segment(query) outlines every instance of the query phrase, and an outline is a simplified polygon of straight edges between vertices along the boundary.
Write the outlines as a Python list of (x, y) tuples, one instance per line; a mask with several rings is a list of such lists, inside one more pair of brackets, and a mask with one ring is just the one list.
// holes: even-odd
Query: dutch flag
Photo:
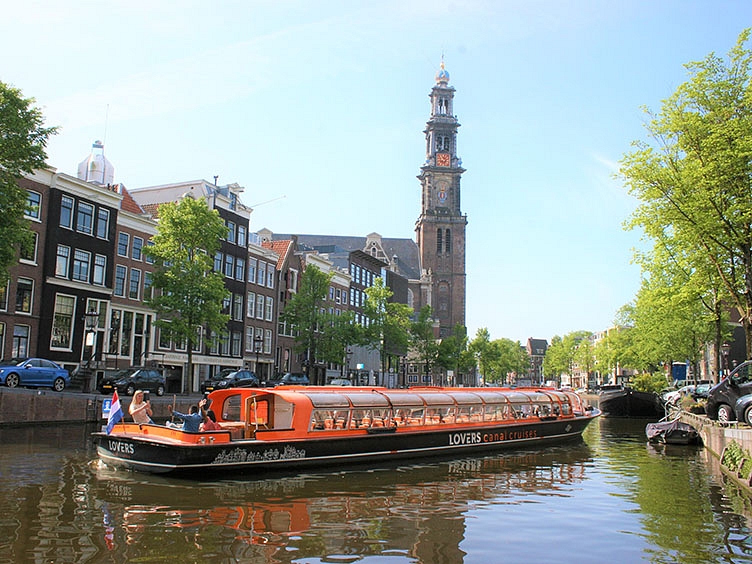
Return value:
[(111, 405), (106, 428), (106, 433), (110, 434), (115, 425), (121, 420), (123, 419), (123, 413), (120, 404), (118, 395), (116, 389), (113, 394)]

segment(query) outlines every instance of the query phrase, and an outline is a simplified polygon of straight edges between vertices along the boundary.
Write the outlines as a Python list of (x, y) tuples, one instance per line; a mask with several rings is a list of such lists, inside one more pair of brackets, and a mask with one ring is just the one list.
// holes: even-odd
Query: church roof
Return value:
[[(419, 280), (421, 272), (419, 251), (416, 243), (412, 239), (392, 238), (381, 237), (380, 241), (383, 251), (387, 258), (386, 262), (395, 261), (400, 274), (409, 279)], [(368, 252), (365, 245), (372, 237), (357, 236), (317, 235), (305, 234), (297, 234), (298, 249), (303, 250), (316, 251), (329, 254), (348, 253), (357, 250)], [(291, 234), (272, 234), (273, 241), (289, 239), (293, 236)]]

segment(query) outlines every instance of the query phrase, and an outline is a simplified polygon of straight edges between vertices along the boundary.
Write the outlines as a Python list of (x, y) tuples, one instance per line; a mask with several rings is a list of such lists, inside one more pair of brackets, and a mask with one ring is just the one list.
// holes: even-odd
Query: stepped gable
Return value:
[[(392, 262), (396, 256), (396, 265), (400, 274), (411, 280), (420, 280), (420, 263), (418, 247), (413, 240), (396, 238), (381, 238), (381, 245), (384, 252)], [(343, 251), (350, 252), (358, 250), (368, 253), (366, 249), (367, 237), (326, 235), (297, 234), (298, 249), (302, 250), (317, 251), (321, 253), (334, 253)], [(273, 242), (293, 238), (291, 234), (275, 234), (273, 236)]]

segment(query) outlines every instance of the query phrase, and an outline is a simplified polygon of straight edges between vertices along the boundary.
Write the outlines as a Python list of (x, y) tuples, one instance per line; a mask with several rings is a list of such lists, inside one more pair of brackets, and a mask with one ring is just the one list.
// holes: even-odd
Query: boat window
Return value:
[(512, 408), (514, 411), (514, 416), (517, 418), (524, 418), (529, 417), (533, 414), (532, 405), (527, 401), (513, 401), (512, 404)]
[(448, 394), (440, 393), (432, 393), (430, 394), (420, 395), (423, 401), (427, 405), (451, 405), (455, 403), (453, 396)]
[(426, 408), (425, 423), (426, 425), (439, 424), (451, 424), (455, 422), (455, 407), (453, 406), (442, 406), (428, 407)]
[(506, 404), (491, 404), (484, 407), (484, 417), (486, 421), (502, 421), (513, 418), (511, 415), (510, 405)]
[(402, 406), (423, 406), (423, 399), (418, 395), (414, 393), (394, 390), (388, 390), (380, 392), (380, 394), (387, 398), (393, 407)]
[(249, 413), (248, 422), (252, 425), (268, 427), (269, 423), (269, 400), (267, 399), (258, 400), (255, 398), (248, 398), (247, 408)]
[(347, 424), (350, 413), (349, 409), (341, 409), (337, 410), (325, 409), (314, 409), (312, 413), (310, 430), (328, 430), (343, 429), (347, 428)]
[(386, 408), (376, 408), (374, 409), (353, 409), (351, 419), (349, 425), (351, 429), (377, 427), (382, 427), (391, 425), (390, 409)]
[(222, 420), (227, 421), (241, 421), (241, 398), (240, 394), (236, 394), (227, 397), (222, 404)]
[(397, 426), (408, 426), (423, 425), (423, 420), (424, 410), (423, 406), (407, 406), (403, 407), (400, 407), (394, 410), (394, 421)]
[(481, 390), (473, 392), (476, 395), (481, 398), (484, 403), (489, 404), (504, 404), (508, 403), (507, 396), (503, 393), (495, 391), (489, 391)]
[(482, 403), (480, 396), (474, 393), (468, 392), (452, 392), (451, 395), (454, 400), (457, 404), (466, 405), (476, 404), (477, 405)]

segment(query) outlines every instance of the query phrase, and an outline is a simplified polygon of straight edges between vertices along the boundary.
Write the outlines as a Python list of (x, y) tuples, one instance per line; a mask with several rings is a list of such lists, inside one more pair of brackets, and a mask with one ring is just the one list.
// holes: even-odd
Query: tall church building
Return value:
[[(450, 336), (456, 324), (465, 327), (466, 283), (465, 258), (467, 217), (461, 212), (460, 197), (460, 179), (464, 171), (457, 153), (457, 132), (460, 125), (453, 114), (454, 88), (449, 85), (449, 75), (442, 62), (430, 94), (431, 112), (424, 132), (426, 140), (426, 157), (419, 176), (422, 194), (420, 215), (415, 225), (415, 239), (383, 237), (376, 232), (363, 236), (348, 236), (295, 234), (299, 250), (303, 252), (314, 251), (324, 255), (339, 268), (347, 268), (349, 252), (361, 251), (382, 262), (384, 270), (394, 272), (407, 280), (407, 303), (417, 312), (425, 305), (431, 305), (433, 319), (438, 322), (441, 337)], [(265, 240), (288, 240), (294, 235), (273, 233), (263, 229), (259, 234)]]
[(426, 160), (418, 177), (422, 188), (421, 214), (416, 223), (415, 230), (421, 265), (421, 289), (420, 304), (431, 304), (434, 318), (439, 321), (441, 337), (450, 336), (455, 325), (465, 326), (466, 282), (465, 259), (467, 217), (461, 212), (461, 176), (464, 171), (461, 160), (457, 154), (457, 133), (460, 125), (453, 111), (455, 88), (449, 85), (449, 75), (442, 60), (441, 66), (435, 77), (435, 84), (430, 94), (431, 110), (425, 131), (426, 145)]

